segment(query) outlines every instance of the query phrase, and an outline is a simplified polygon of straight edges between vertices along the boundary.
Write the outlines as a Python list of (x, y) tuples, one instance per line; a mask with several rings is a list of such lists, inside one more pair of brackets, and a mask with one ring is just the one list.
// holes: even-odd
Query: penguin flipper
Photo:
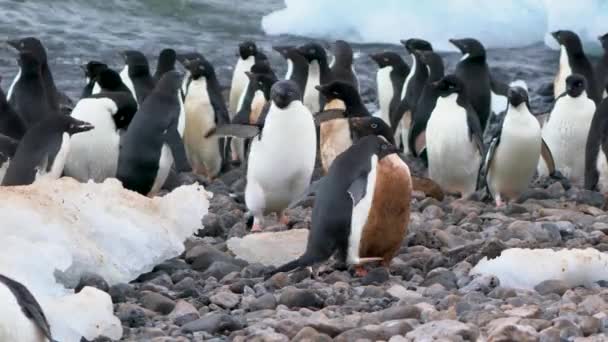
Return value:
[(318, 126), (323, 122), (345, 117), (345, 111), (342, 109), (331, 109), (323, 111), (322, 111), (315, 114), (314, 117), (315, 124)]
[(217, 98), (214, 96), (210, 96), (210, 102), (215, 114), (216, 125), (222, 125), (230, 123), (230, 118), (226, 107), (223, 101), (223, 98)]
[(500, 137), (501, 135), (499, 130), (498, 134), (493, 137), (491, 141), (487, 152), (485, 158), (479, 171), (477, 189), (486, 188), (487, 190), (488, 184), (487, 178), (489, 169), (491, 163), (493, 159), (497, 148), (500, 142)]
[(257, 121), (257, 126), (259, 127), (263, 127), (270, 108), (271, 101), (267, 101), (264, 105), (261, 111)]
[(353, 206), (355, 206), (364, 198), (366, 194), (367, 182), (367, 173), (355, 179), (355, 180), (349, 187), (347, 191), (351, 198), (353, 202)]
[(207, 138), (213, 135), (218, 136), (230, 137), (245, 138), (253, 138), (261, 133), (261, 128), (256, 125), (244, 124), (225, 124), (227, 125), (217, 126), (208, 132), (205, 137)]
[(549, 172), (549, 175), (554, 175), (556, 172), (555, 164), (553, 156), (551, 151), (544, 139), (541, 139), (541, 156), (545, 163)]
[(323, 186), (323, 183), (325, 179), (325, 177), (321, 178), (316, 181), (312, 182), (306, 190), (300, 194), (293, 200), (289, 203), (288, 209), (291, 209), (295, 207), (310, 196), (317, 193), (319, 189)]
[(192, 171), (191, 165), (189, 163), (187, 158), (184, 144), (182, 139), (177, 129), (177, 120), (168, 130), (165, 137), (166, 141), (170, 148), (173, 156), (176, 169), (179, 172), (188, 172)]
[(395, 110), (389, 113), (390, 125), (393, 130), (393, 134), (395, 132), (398, 126), (399, 122), (400, 122), (407, 111), (411, 111), (412, 109), (411, 107), (405, 98), (401, 100), (401, 101)]

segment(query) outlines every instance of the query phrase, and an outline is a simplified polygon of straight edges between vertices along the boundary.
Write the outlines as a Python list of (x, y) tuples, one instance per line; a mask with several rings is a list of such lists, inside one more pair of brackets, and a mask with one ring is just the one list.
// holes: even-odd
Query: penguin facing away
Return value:
[(309, 109), (313, 113), (317, 112), (324, 107), (325, 100), (321, 94), (316, 90), (316, 86), (329, 83), (332, 79), (331, 72), (327, 59), (327, 52), (319, 43), (311, 42), (298, 47), (299, 52), (306, 58), (309, 64), (308, 76), (303, 96), (304, 103)]
[(467, 197), (477, 189), (477, 181), (482, 159), (484, 152), (482, 142), (482, 130), (477, 115), (468, 100), (465, 85), (456, 75), (448, 75), (432, 85), (439, 90), (439, 97), (428, 121), (425, 134), (429, 178), (434, 181), (447, 192), (460, 193), (463, 197)]
[(123, 82), (131, 91), (140, 106), (145, 99), (155, 87), (155, 83), (150, 72), (149, 64), (147, 59), (141, 52), (134, 50), (128, 50), (121, 53), (125, 61), (125, 65), (123, 69), (120, 73)]
[[(585, 167), (585, 156), (582, 152), (585, 148), (596, 108), (595, 102), (587, 95), (586, 88), (587, 80), (581, 75), (573, 74), (566, 78), (566, 92), (557, 98), (551, 111), (542, 128), (542, 135), (553, 155), (555, 163), (555, 168), (559, 171), (574, 184), (582, 185), (584, 181)], [(539, 162), (538, 171), (540, 175), (547, 175), (549, 172), (544, 162)]]
[(28, 52), (22, 52), (19, 57), (20, 71), (20, 77), (14, 85), (12, 89), (14, 94), (10, 103), (25, 124), (28, 129), (44, 119), (59, 114), (51, 108), (47, 100), (48, 97), (41, 71), (41, 65), (37, 58), (32, 54)]
[(595, 75), (599, 90), (602, 94), (602, 98), (608, 97), (608, 32), (598, 38), (603, 48), (604, 52), (602, 56), (597, 62), (595, 69)]
[(376, 75), (377, 93), (379, 108), (378, 116), (382, 118), (386, 123), (390, 125), (390, 120), (389, 113), (397, 107), (401, 99), (401, 93), (406, 78), (410, 71), (409, 67), (397, 53), (391, 52), (383, 52), (369, 55), (379, 67)]
[(13, 159), (17, 149), (19, 142), (13, 138), (0, 134), (0, 182), (1, 182), (10, 164), (11, 159)]
[(29, 129), (20, 142), (14, 157), (10, 164), (2, 181), (2, 185), (7, 186), (28, 185), (42, 178), (57, 179), (62, 175), (64, 167), (70, 148), (70, 137), (76, 134), (92, 130), (94, 127), (90, 124), (65, 115), (56, 115), (43, 120)]
[[(0, 134), (4, 135), (17, 140), (21, 139), (25, 133), (27, 128), (20, 116), (16, 113), (12, 107), (8, 102), (1, 87), (0, 89)], [(2, 79), (0, 75), (0, 83)]]
[(0, 315), (0, 341), (17, 341), (28, 342), (43, 341), (56, 342), (52, 336), (50, 326), (44, 312), (36, 299), (30, 291), (24, 285), (17, 281), (4, 275), (0, 274), (0, 304), (3, 308)]
[(608, 100), (604, 100), (597, 108), (592, 121), (587, 140), (585, 151), (585, 173), (584, 186), (586, 190), (599, 191), (603, 193), (608, 193), (608, 135), (605, 133), (608, 132)]
[(265, 279), (279, 272), (288, 272), (297, 268), (311, 266), (329, 259), (334, 253), (339, 262), (355, 265), (358, 275), (365, 275), (363, 264), (380, 260), (384, 267), (388, 267), (393, 257), (399, 249), (406, 234), (409, 220), (411, 191), (412, 186), (409, 169), (398, 155), (398, 149), (381, 137), (371, 135), (362, 138), (342, 154), (336, 158), (327, 175), (312, 185), (305, 194), (312, 192), (316, 193), (312, 216), (312, 222), (305, 253), (297, 259), (286, 264), (267, 274)]
[(81, 98), (87, 97), (100, 91), (99, 85), (97, 84), (96, 79), (101, 71), (108, 68), (106, 64), (96, 61), (91, 61), (86, 64), (82, 65), (81, 67), (84, 72), (86, 84), (81, 94)]
[(175, 66), (177, 59), (177, 55), (175, 50), (168, 48), (161, 50), (159, 55), (156, 70), (153, 78), (156, 84), (160, 79), (166, 72), (175, 70)]

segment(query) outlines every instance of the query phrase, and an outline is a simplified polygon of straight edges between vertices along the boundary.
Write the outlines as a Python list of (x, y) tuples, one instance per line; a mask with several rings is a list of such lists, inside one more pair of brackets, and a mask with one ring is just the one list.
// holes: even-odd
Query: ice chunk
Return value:
[(301, 256), (304, 252), (306, 247), (309, 229), (292, 229), (292, 230), (277, 232), (267, 232), (250, 234), (242, 238), (232, 238), (227, 241), (228, 248), (239, 258), (247, 261), (251, 263), (257, 262), (267, 266), (272, 265), (277, 267), (282, 265)]

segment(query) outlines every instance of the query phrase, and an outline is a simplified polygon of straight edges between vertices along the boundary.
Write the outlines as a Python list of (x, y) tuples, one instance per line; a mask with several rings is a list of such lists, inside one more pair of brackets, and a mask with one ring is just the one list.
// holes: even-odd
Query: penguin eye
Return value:
[(310, 49), (309, 52), (310, 54), (314, 54), (315, 52), (315, 50), (314, 49)]
[(374, 130), (375, 129), (379, 126), (375, 123), (372, 123), (371, 126)]
[(249, 50), (253, 51), (253, 46), (251, 46), (250, 45)]
[(25, 45), (22, 41), (20, 44), (21, 48), (24, 48), (25, 46)]
[(384, 58), (384, 61), (388, 63), (389, 61), (389, 59), (388, 58)]
[(260, 86), (263, 86), (263, 82), (259, 81), (261, 82), (258, 82), (259, 87)]
[(385, 150), (389, 147), (385, 144), (382, 144), (381, 147), (382, 150)]
[(333, 91), (333, 95), (338, 96), (339, 94), (339, 92), (337, 91)]

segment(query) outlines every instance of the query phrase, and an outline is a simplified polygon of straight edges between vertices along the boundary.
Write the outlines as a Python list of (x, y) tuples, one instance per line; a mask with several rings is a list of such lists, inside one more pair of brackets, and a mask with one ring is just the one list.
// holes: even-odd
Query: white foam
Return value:
[(124, 189), (116, 179), (109, 179), (102, 183), (79, 183), (69, 177), (52, 181), (41, 181), (27, 187), (0, 187), (0, 207), (2, 246), (0, 250), (0, 272), (25, 284), (38, 300), (46, 312), (56, 339), (62, 341), (79, 341), (81, 335), (90, 340), (101, 334), (117, 340), (123, 335), (120, 321), (114, 316), (110, 296), (92, 288), (75, 295), (56, 280), (54, 274), (58, 273), (63, 283), (74, 286), (84, 271), (100, 274), (110, 285), (122, 282), (129, 282), (141, 274), (150, 271), (156, 264), (180, 254), (184, 250), (183, 241), (201, 226), (201, 219), (207, 212), (209, 195), (201, 186), (193, 185), (180, 187), (163, 197), (148, 198)]
[(573, 2), (557, 0), (518, 0), (510, 1), (454, 0), (421, 2), (416, 0), (351, 0), (347, 5), (341, 1), (311, 0), (307, 1), (293, 0), (285, 0), (285, 8), (271, 13), (263, 18), (262, 27), (267, 34), (293, 34), (317, 38), (343, 39), (365, 43), (389, 43), (398, 44), (400, 39), (416, 37), (429, 40), (437, 51), (455, 51), (455, 47), (448, 42), (448, 38), (476, 37), (489, 48), (524, 46), (543, 41), (549, 42), (551, 47), (557, 47), (548, 33), (558, 29), (571, 29), (578, 33), (585, 42), (599, 50), (599, 43), (596, 37), (606, 30), (605, 23), (608, 19), (608, 2), (601, 0), (584, 0)]

